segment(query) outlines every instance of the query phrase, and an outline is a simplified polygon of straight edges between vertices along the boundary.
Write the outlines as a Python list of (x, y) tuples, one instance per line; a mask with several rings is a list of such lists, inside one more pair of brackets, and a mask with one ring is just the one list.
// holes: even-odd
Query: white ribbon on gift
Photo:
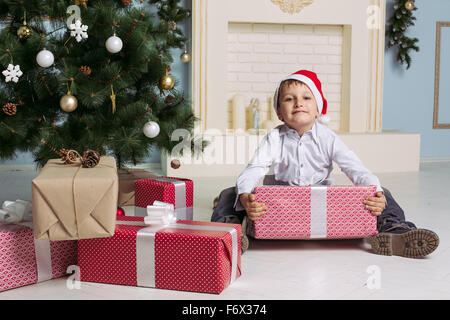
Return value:
[[(172, 178), (155, 177), (151, 179), (164, 182), (168, 182), (174, 185), (175, 191), (175, 202), (174, 209), (174, 213), (177, 219), (182, 220), (193, 220), (193, 207), (186, 207), (186, 185), (185, 181)], [(135, 210), (135, 216), (144, 216), (148, 213), (146, 208), (136, 207)]]
[(22, 221), (32, 221), (32, 209), (31, 202), (18, 199), (19, 200), (13, 201), (4, 201), (0, 210), (0, 223), (7, 223), (5, 224), (14, 223), (18, 223)]
[(155, 224), (159, 224), (168, 225), (177, 222), (177, 217), (172, 204), (158, 201), (154, 201), (153, 205), (147, 206), (147, 214), (144, 218), (144, 222), (149, 225)]
[(238, 237), (236, 229), (232, 227), (225, 227), (198, 225), (191, 225), (175, 223), (165, 224), (156, 224), (149, 226), (145, 222), (139, 221), (117, 221), (116, 224), (143, 226), (147, 226), (146, 228), (142, 228), (137, 232), (136, 243), (136, 259), (137, 285), (145, 287), (155, 287), (155, 236), (157, 232), (164, 228), (188, 229), (195, 230), (218, 231), (222, 231), (229, 232), (232, 237), (232, 248), (231, 275), (230, 284), (236, 279), (238, 252)]
[[(33, 229), (32, 218), (32, 207), (31, 202), (18, 199), (15, 201), (4, 201), (0, 210), (0, 224), (12, 224), (21, 225)], [(51, 257), (50, 242), (48, 239), (44, 240), (37, 240), (33, 234), (36, 261), (37, 275), (37, 282), (40, 282), (52, 279), (52, 264)]]
[[(36, 260), (37, 276), (37, 282), (46, 281), (52, 279), (52, 265), (50, 243), (50, 239), (44, 239), (42, 240), (36, 239), (33, 234)], [(18, 225), (23, 225), (32, 229), (33, 227), (32, 222), (23, 222)]]
[(327, 186), (311, 186), (311, 211), (310, 234), (310, 239), (321, 239), (327, 237)]

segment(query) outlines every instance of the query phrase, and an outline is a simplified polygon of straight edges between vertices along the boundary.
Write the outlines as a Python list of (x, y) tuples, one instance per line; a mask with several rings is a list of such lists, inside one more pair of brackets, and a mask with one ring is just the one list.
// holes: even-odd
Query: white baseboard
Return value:
[(450, 162), (450, 157), (425, 157), (420, 159), (420, 163), (433, 163), (446, 162)]

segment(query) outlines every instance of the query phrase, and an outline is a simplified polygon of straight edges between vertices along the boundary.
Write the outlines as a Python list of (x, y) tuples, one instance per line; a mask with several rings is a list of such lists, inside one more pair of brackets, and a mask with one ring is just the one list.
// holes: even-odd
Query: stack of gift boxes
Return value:
[[(117, 171), (115, 159), (111, 157), (103, 157), (95, 168), (83, 168), (80, 163), (65, 164), (60, 160), (49, 160), (32, 183), (32, 211), (30, 204), (23, 201), (5, 202), (0, 212), (0, 291), (64, 276), (69, 266), (77, 265), (81, 281), (219, 294), (241, 275), (241, 225), (198, 221), (193, 221), (193, 182), (188, 179), (157, 177), (143, 170)], [(364, 208), (363, 199), (375, 194), (375, 186), (331, 186), (309, 187), (289, 186), (264, 186), (255, 188), (256, 200), (265, 203), (268, 209), (256, 222), (249, 222), (248, 229), (242, 231), (257, 239), (341, 239), (362, 238), (376, 234), (376, 218)], [(117, 205), (132, 211), (132, 215), (118, 215)]]
[[(186, 179), (154, 176), (142, 170), (117, 171), (115, 159), (111, 157), (103, 157), (95, 168), (83, 168), (80, 163), (65, 164), (60, 160), (49, 160), (32, 183), (32, 223), (22, 216), (11, 223), (6, 219), (15, 216), (22, 202), (10, 202), (3, 212), (3, 221), (0, 225), (0, 291), (65, 276), (69, 266), (77, 265), (81, 281), (188, 291), (219, 294), (241, 274), (240, 263), (240, 225), (193, 221), (193, 181)], [(117, 216), (117, 205), (127, 206), (135, 211), (132, 216)], [(152, 217), (147, 215), (147, 208), (153, 213)]]

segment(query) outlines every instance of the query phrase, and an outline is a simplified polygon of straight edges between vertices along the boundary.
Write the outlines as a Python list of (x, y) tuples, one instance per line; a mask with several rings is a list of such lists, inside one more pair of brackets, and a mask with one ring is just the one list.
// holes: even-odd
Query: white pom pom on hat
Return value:
[(318, 121), (324, 125), (328, 125), (331, 119), (326, 113), (327, 111), (327, 100), (324, 98), (321, 86), (321, 83), (317, 76), (317, 74), (311, 71), (307, 70), (300, 70), (292, 74), (281, 80), (275, 92), (274, 101), (274, 107), (275, 111), (277, 110), (278, 98), (279, 90), (282, 82), (288, 80), (292, 79), (300, 81), (306, 84), (310, 89), (314, 96), (317, 103), (319, 114)]

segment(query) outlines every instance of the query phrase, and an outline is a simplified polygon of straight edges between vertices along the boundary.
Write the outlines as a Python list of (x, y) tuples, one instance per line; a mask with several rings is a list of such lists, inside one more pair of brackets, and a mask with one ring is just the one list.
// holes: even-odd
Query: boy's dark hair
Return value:
[(280, 95), (282, 91), (285, 87), (288, 87), (294, 84), (306, 85), (305, 83), (299, 80), (293, 79), (289, 79), (282, 82), (279, 87), (277, 101), (277, 110), (280, 106)]

